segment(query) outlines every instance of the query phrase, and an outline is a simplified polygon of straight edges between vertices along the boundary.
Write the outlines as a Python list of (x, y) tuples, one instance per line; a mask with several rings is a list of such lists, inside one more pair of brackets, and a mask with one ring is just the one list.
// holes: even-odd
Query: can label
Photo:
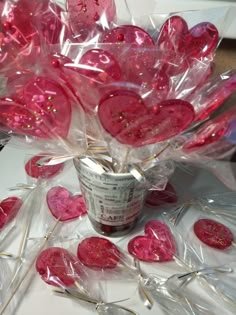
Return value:
[(115, 226), (128, 224), (136, 220), (139, 215), (142, 208), (146, 192), (145, 188), (134, 178), (128, 174), (121, 175), (105, 174), (100, 175), (96, 173), (91, 169), (84, 167), (81, 162), (78, 169), (79, 173), (79, 178), (81, 190), (86, 203), (88, 213), (90, 217), (96, 221), (106, 225)]

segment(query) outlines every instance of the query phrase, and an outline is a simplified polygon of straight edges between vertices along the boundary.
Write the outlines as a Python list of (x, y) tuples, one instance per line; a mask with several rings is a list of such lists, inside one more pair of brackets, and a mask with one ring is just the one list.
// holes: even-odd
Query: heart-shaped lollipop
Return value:
[(206, 147), (207, 146), (212, 144), (215, 143), (228, 134), (229, 134), (230, 137), (230, 127), (231, 123), (235, 118), (236, 120), (236, 110), (232, 109), (213, 119), (209, 121), (202, 127), (184, 144), (183, 149), (186, 152), (191, 152), (199, 150)]
[(60, 17), (62, 10), (58, 5), (49, 0), (45, 0), (41, 1), (35, 0), (27, 1), (29, 0), (18, 0), (17, 3), (6, 3), (2, 19), (5, 22), (10, 22), (14, 27), (18, 28), (25, 38), (26, 38), (30, 41), (34, 40), (34, 44), (39, 44), (38, 33), (40, 32), (41, 34), (48, 43), (53, 44), (59, 43), (60, 35), (62, 30), (64, 26), (62, 22)]
[[(160, 31), (158, 39), (157, 44), (160, 49), (164, 51), (170, 51), (174, 52), (174, 55), (168, 54), (170, 60), (168, 60), (170, 66), (172, 62), (173, 64), (178, 63), (178, 58), (184, 55), (184, 62), (180, 62), (179, 68), (175, 67), (176, 74), (183, 72), (186, 68), (190, 66), (194, 59), (199, 59), (210, 56), (215, 50), (217, 46), (219, 39), (219, 34), (217, 28), (212, 23), (206, 22), (200, 23), (189, 29), (186, 21), (182, 17), (178, 16), (172, 16), (164, 23)], [(171, 66), (171, 69), (174, 70), (174, 67)]]
[(83, 240), (78, 246), (77, 251), (77, 255), (80, 261), (86, 266), (92, 269), (111, 269), (115, 268), (118, 264), (120, 260), (120, 252), (116, 246), (111, 242), (107, 239), (99, 237), (90, 237)]
[(194, 94), (190, 96), (189, 100), (194, 106), (196, 112), (195, 121), (200, 121), (210, 116), (210, 114), (220, 107), (224, 102), (236, 89), (236, 72), (234, 70), (221, 74), (218, 78), (213, 80), (202, 86), (202, 89), (196, 90)]
[(57, 186), (52, 188), (48, 191), (47, 196), (46, 198), (48, 207), (51, 212), (53, 216), (61, 221), (66, 221), (75, 219), (86, 214), (86, 207), (82, 196), (80, 195), (71, 195), (71, 194), (66, 188), (59, 186)]
[(38, 162), (43, 158), (50, 154), (46, 154), (42, 153), (42, 154), (37, 155), (28, 160), (26, 164), (25, 165), (25, 170), (28, 175), (33, 178), (42, 178), (46, 179), (51, 178), (55, 176), (60, 173), (63, 169), (65, 164), (61, 163), (54, 165), (39, 165)]
[(167, 183), (167, 185), (165, 189), (161, 191), (156, 190), (152, 190), (148, 192), (145, 202), (146, 202), (146, 204), (153, 206), (157, 206), (165, 204), (169, 204), (176, 203), (177, 201), (177, 195), (175, 190), (173, 186), (169, 183)]
[(71, 68), (71, 70), (76, 72), (77, 76), (76, 81), (76, 85), (80, 87), (77, 93), (83, 104), (86, 105), (86, 108), (93, 111), (98, 104), (98, 101), (105, 92), (104, 91), (110, 83), (118, 81), (122, 78), (122, 72), (118, 62), (111, 53), (102, 49), (91, 49), (84, 54), (79, 61), (78, 65), (74, 64)]
[(221, 223), (218, 222), (210, 219), (201, 219), (194, 223), (194, 227), (193, 227), (195, 235), (205, 244), (211, 247), (221, 250), (223, 250), (231, 246), (233, 242), (234, 238), (233, 234), (230, 229)]
[(5, 66), (9, 65), (9, 63), (14, 62), (17, 56), (26, 49), (29, 43), (29, 42), (26, 38), (20, 31), (17, 27), (8, 22), (4, 22), (2, 26), (2, 33), (0, 33), (0, 64), (2, 69)]
[(124, 75), (127, 81), (140, 85), (144, 85), (149, 83), (152, 80), (153, 74), (151, 71), (154, 67), (155, 61), (157, 59), (154, 42), (151, 36), (143, 29), (137, 26), (131, 25), (122, 25), (111, 30), (104, 34), (103, 39), (103, 43), (112, 43), (117, 44), (110, 47), (111, 51), (119, 62), (124, 73)]
[[(23, 95), (25, 103), (30, 110), (35, 113), (38, 128), (39, 128), (37, 136), (42, 137), (53, 138), (59, 136), (66, 137), (70, 126), (71, 116), (71, 105), (68, 96), (63, 88), (58, 83), (53, 80), (50, 80), (45, 77), (36, 77), (31, 80), (25, 84), (23, 91)], [(43, 125), (41, 133), (40, 131), (41, 123)]]
[(175, 242), (170, 230), (166, 224), (160, 221), (154, 220), (148, 222), (145, 226), (144, 231), (146, 236), (137, 236), (130, 240), (128, 244), (128, 250), (131, 255), (143, 261), (150, 262), (162, 262), (169, 261), (173, 260), (173, 256), (176, 252)]
[(22, 205), (22, 201), (20, 198), (16, 197), (8, 197), (0, 202), (0, 229), (1, 229), (11, 221), (15, 218)]
[(192, 106), (187, 102), (180, 100), (170, 100), (164, 101), (150, 108), (146, 107), (141, 97), (132, 91), (124, 90), (118, 90), (111, 93), (100, 101), (98, 109), (98, 113), (100, 121), (104, 129), (119, 141), (119, 142), (137, 147), (163, 141), (168, 139), (178, 134), (190, 125), (194, 118), (194, 111)]
[(67, 0), (67, 10), (69, 14), (69, 20), (70, 26), (74, 34), (79, 41), (83, 41), (90, 38), (91, 35), (88, 33), (95, 33), (100, 25), (105, 28), (107, 28), (111, 22), (115, 21), (116, 15), (116, 10), (115, 1), (113, 0)]
[(75, 281), (79, 279), (81, 274), (81, 270), (80, 265), (77, 259), (70, 252), (65, 249), (58, 247), (53, 247), (45, 250), (41, 252), (37, 258), (35, 266), (37, 271), (40, 275), (43, 281), (50, 285), (58, 287), (70, 287), (74, 285)]

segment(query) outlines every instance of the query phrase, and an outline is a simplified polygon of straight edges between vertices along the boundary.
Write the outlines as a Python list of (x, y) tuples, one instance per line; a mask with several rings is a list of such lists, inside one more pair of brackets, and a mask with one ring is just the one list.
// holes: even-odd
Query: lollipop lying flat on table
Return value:
[(222, 250), (226, 249), (233, 245), (234, 238), (233, 234), (230, 229), (221, 223), (210, 219), (201, 219), (196, 222), (195, 223), (193, 228), (194, 230), (195, 235), (205, 244), (209, 246), (217, 249)]
[(59, 218), (60, 221), (66, 221), (75, 219), (86, 214), (86, 208), (82, 195), (73, 195), (65, 188), (61, 186), (57, 186), (52, 188), (48, 191), (46, 199), (47, 199), (47, 204), (49, 208), (50, 211), (55, 218)]
[(38, 162), (43, 158), (48, 155), (50, 156), (49, 154), (43, 153), (38, 155), (37, 155), (28, 160), (26, 164), (25, 165), (25, 170), (26, 172), (30, 177), (38, 179), (39, 178), (48, 179), (53, 177), (63, 171), (64, 165), (65, 164), (61, 163), (54, 165), (39, 165)]
[(23, 204), (21, 199), (17, 197), (8, 197), (0, 202), (0, 230), (11, 221), (15, 218), (22, 205)]
[(130, 240), (128, 244), (128, 250), (130, 254), (140, 260), (148, 262), (162, 262), (169, 261), (173, 260), (173, 256), (176, 252), (175, 241), (171, 232), (166, 224), (162, 222), (157, 220), (152, 220), (154, 221), (150, 221), (145, 225), (144, 230), (145, 236), (137, 236)]
[(113, 243), (106, 239), (101, 237), (90, 237), (83, 240), (78, 246), (77, 251), (77, 255), (80, 261), (86, 266), (93, 269), (111, 269), (115, 268), (118, 264), (120, 260), (120, 256), (121, 254), (117, 247)]
[(51, 285), (61, 287), (70, 287), (74, 285), (76, 280), (80, 279), (80, 276), (82, 272), (80, 265), (77, 259), (70, 252), (65, 249), (58, 247), (51, 247), (53, 248), (48, 248), (41, 252), (37, 258), (35, 265), (37, 271), (40, 275), (43, 281)]

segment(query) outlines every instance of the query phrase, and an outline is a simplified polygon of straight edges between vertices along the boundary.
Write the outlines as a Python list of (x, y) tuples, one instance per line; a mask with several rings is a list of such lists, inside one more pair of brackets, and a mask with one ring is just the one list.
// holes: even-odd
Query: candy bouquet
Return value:
[[(45, 199), (52, 214), (59, 222), (77, 219), (86, 210), (93, 227), (98, 233), (108, 236), (119, 236), (128, 233), (142, 217), (142, 210), (145, 200), (154, 207), (171, 199), (172, 205), (178, 201), (169, 181), (177, 165), (183, 163), (199, 165), (210, 170), (231, 190), (235, 190), (235, 179), (229, 161), (235, 151), (236, 109), (232, 108), (224, 112), (218, 110), (224, 102), (236, 89), (236, 71), (231, 70), (218, 76), (214, 75), (214, 56), (229, 21), (227, 21), (228, 7), (201, 11), (190, 11), (171, 14), (150, 14), (142, 16), (134, 15), (129, 1), (99, 0), (68, 0), (64, 2), (49, 0), (6, 0), (1, 3), (0, 62), (0, 130), (2, 134), (1, 145), (11, 139), (9, 144), (17, 147), (36, 148), (41, 152), (25, 164), (26, 173), (32, 178), (32, 184), (21, 184), (18, 188), (35, 192), (36, 187), (50, 187), (50, 196)], [(168, 300), (162, 307), (169, 312), (169, 301), (176, 303), (181, 300), (179, 307), (185, 310), (185, 314), (205, 314), (206, 310), (195, 304), (192, 311), (188, 300), (174, 294), (160, 281), (154, 295), (161, 294)], [(71, 160), (74, 166), (73, 170), (78, 176), (85, 205), (81, 208), (82, 196), (74, 195), (59, 181), (64, 165)], [(104, 303), (90, 296), (90, 301), (100, 308), (99, 314), (108, 314), (114, 308), (114, 314), (127, 314), (132, 312), (112, 305)], [(153, 236), (144, 235), (145, 244), (133, 243), (131, 252), (139, 252), (146, 243), (153, 247), (168, 247), (166, 242), (153, 240)], [(43, 250), (54, 228), (53, 224), (40, 236), (46, 240), (37, 248)], [(170, 261), (178, 256), (169, 248), (164, 255)], [(63, 295), (74, 295), (62, 284)], [(144, 285), (142, 289), (147, 303), (148, 293)], [(27, 275), (34, 263), (28, 263)], [(83, 289), (79, 296), (89, 296)], [(139, 288), (143, 278), (139, 272)], [(74, 256), (67, 256), (73, 260), (73, 266), (76, 262)], [(146, 255), (153, 257), (157, 254), (151, 252)], [(139, 270), (132, 265), (131, 270)]]

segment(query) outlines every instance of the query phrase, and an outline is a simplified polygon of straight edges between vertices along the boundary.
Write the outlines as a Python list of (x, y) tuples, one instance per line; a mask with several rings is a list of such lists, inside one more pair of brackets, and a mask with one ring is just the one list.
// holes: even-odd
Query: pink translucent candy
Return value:
[(116, 8), (114, 0), (67, 0), (67, 8), (69, 15), (69, 20), (70, 26), (74, 34), (79, 36), (83, 33), (84, 40), (89, 36), (89, 32), (93, 32), (97, 27), (99, 25), (106, 27), (113, 21), (116, 19)]
[(200, 89), (196, 91), (194, 95), (189, 99), (196, 109), (196, 114), (195, 121), (199, 121), (204, 119), (208, 117), (212, 112), (222, 105), (227, 98), (236, 90), (236, 71), (230, 71), (230, 72), (222, 74), (220, 78), (207, 84)]
[(1, 68), (2, 68), (15, 60), (18, 55), (20, 51), (22, 51), (27, 48), (29, 42), (16, 26), (15, 26), (10, 23), (6, 22), (4, 23), (3, 24), (3, 29), (1, 34), (0, 32), (0, 62)]
[(185, 43), (186, 47), (188, 47), (188, 44), (192, 47), (186, 48), (187, 53), (191, 54), (192, 58), (193, 57), (199, 58), (206, 57), (216, 50), (219, 40), (219, 34), (217, 29), (216, 26), (211, 23), (207, 22), (203, 22), (196, 25), (192, 28), (190, 30), (191, 37), (189, 37), (189, 43)]
[(128, 250), (131, 255), (137, 258), (142, 261), (151, 262), (164, 262), (173, 260), (173, 258), (171, 254), (166, 249), (164, 244), (160, 241), (156, 239), (145, 236), (137, 236), (129, 241), (128, 246)]
[[(137, 26), (131, 25), (124, 25), (115, 28), (109, 31), (104, 35), (103, 39), (103, 43), (107, 43), (126, 44), (126, 46), (122, 45), (114, 45), (111, 49), (114, 54), (119, 62), (126, 75), (126, 80), (130, 82), (135, 83), (139, 85), (143, 82), (152, 80), (148, 69), (152, 69), (155, 63), (156, 57), (156, 53), (154, 49), (155, 46), (152, 38), (146, 31), (141, 28)], [(127, 51), (127, 44), (131, 45)]]
[(83, 240), (78, 246), (77, 251), (77, 255), (80, 261), (86, 266), (93, 269), (111, 269), (115, 268), (118, 264), (120, 260), (120, 253), (116, 245), (107, 239), (100, 237), (90, 237)]
[(78, 72), (79, 72), (85, 76), (101, 83), (108, 83), (114, 80), (115, 81), (120, 80), (122, 75), (120, 66), (114, 57), (109, 52), (102, 49), (91, 49), (84, 54), (81, 58), (79, 62), (78, 68)]
[(60, 173), (63, 169), (64, 168), (64, 164), (49, 165), (41, 166), (37, 164), (39, 161), (40, 160), (46, 156), (48, 155), (46, 154), (39, 155), (41, 154), (37, 155), (28, 160), (25, 166), (25, 170), (28, 175), (33, 178), (42, 178), (46, 179), (51, 178), (55, 176)]
[(175, 191), (173, 187), (169, 182), (164, 190), (162, 191), (153, 190), (148, 192), (147, 197), (145, 201), (148, 205), (155, 206), (159, 206), (159, 205), (176, 203), (177, 201), (177, 196)]
[(146, 31), (141, 28), (137, 26), (131, 25), (125, 25), (114, 28), (106, 33), (105, 34), (103, 38), (103, 43), (121, 43), (132, 44), (136, 46), (137, 47), (154, 47), (154, 42), (152, 38)]
[(17, 134), (22, 135), (27, 135), (36, 136), (40, 132), (37, 127), (37, 123), (35, 115), (21, 104), (18, 103), (20, 102), (15, 102), (15, 100), (8, 98), (6, 99), (0, 99), (0, 122), (2, 126), (2, 129), (8, 131), (12, 131)]
[(168, 254), (170, 254), (174, 255), (176, 252), (175, 241), (172, 234), (170, 230), (166, 224), (162, 222), (157, 220), (152, 220), (154, 221), (149, 221), (145, 226), (144, 230), (145, 234), (147, 237), (155, 239), (163, 243), (164, 248), (168, 251)]
[(233, 110), (228, 111), (213, 119), (208, 122), (195, 133), (192, 138), (191, 138), (184, 144), (183, 149), (186, 152), (190, 152), (198, 150), (205, 147), (218, 141), (222, 138), (229, 132), (230, 132), (230, 124), (233, 119), (236, 118), (236, 109), (231, 109)]
[[(191, 66), (195, 59), (199, 59), (210, 56), (215, 50), (219, 41), (219, 34), (217, 28), (212, 24), (208, 22), (204, 22), (196, 25), (189, 30), (187, 24), (185, 20), (179, 16), (172, 16), (164, 23), (160, 31), (157, 43), (160, 48), (164, 51), (172, 51), (173, 54), (168, 53), (167, 59), (167, 63), (168, 73), (174, 75), (180, 73), (184, 71)], [(175, 66), (179, 65), (179, 67)]]
[(2, 18), (4, 22), (5, 21), (9, 22), (13, 25), (17, 27), (28, 40), (34, 40), (38, 45), (38, 30), (46, 41), (51, 44), (55, 44), (59, 42), (59, 39), (63, 24), (62, 23), (60, 17), (62, 10), (59, 6), (49, 0), (40, 0), (42, 1), (34, 0), (18, 0), (17, 3), (10, 2), (5, 5), (6, 9)]
[(73, 286), (76, 280), (79, 279), (82, 273), (79, 262), (78, 262), (77, 258), (65, 249), (58, 247), (52, 247), (48, 248), (41, 252), (37, 258), (35, 266), (37, 271), (40, 275), (43, 281), (50, 285), (58, 287), (69, 287)]
[(49, 210), (50, 210), (53, 216), (61, 221), (66, 221), (75, 219), (86, 214), (86, 207), (82, 196), (80, 195), (71, 195), (71, 194), (66, 188), (59, 186), (50, 189), (47, 194), (47, 197), (46, 197)]
[(216, 221), (209, 219), (201, 219), (194, 223), (194, 232), (199, 239), (204, 243), (209, 246), (220, 250), (223, 250), (231, 246), (234, 239), (234, 237), (230, 229), (226, 227), (226, 226)]
[(179, 16), (173, 16), (170, 18), (163, 24), (158, 37), (158, 41), (157, 43), (159, 47), (163, 50), (171, 50), (169, 51), (175, 50), (179, 51), (181, 48), (185, 39), (185, 35), (188, 34), (188, 26), (185, 20)]
[(194, 118), (194, 111), (191, 105), (187, 102), (180, 100), (170, 100), (164, 101), (150, 108), (146, 107), (139, 95), (129, 91), (124, 91), (120, 90), (112, 93), (100, 101), (98, 112), (100, 121), (104, 129), (118, 140), (119, 142), (137, 147), (162, 141), (166, 140), (178, 134), (190, 125)]
[(27, 109), (34, 113), (36, 120), (29, 124), (29, 128), (37, 128), (37, 132), (36, 136), (44, 138), (56, 138), (59, 136), (63, 138), (67, 136), (70, 125), (71, 119), (71, 105), (68, 96), (65, 91), (56, 81), (50, 80), (45, 77), (36, 77), (31, 80), (24, 85), (23, 93), (24, 101), (27, 106)]
[(16, 197), (8, 197), (0, 202), (0, 229), (1, 229), (16, 217), (17, 214), (22, 205), (22, 201), (20, 198)]

